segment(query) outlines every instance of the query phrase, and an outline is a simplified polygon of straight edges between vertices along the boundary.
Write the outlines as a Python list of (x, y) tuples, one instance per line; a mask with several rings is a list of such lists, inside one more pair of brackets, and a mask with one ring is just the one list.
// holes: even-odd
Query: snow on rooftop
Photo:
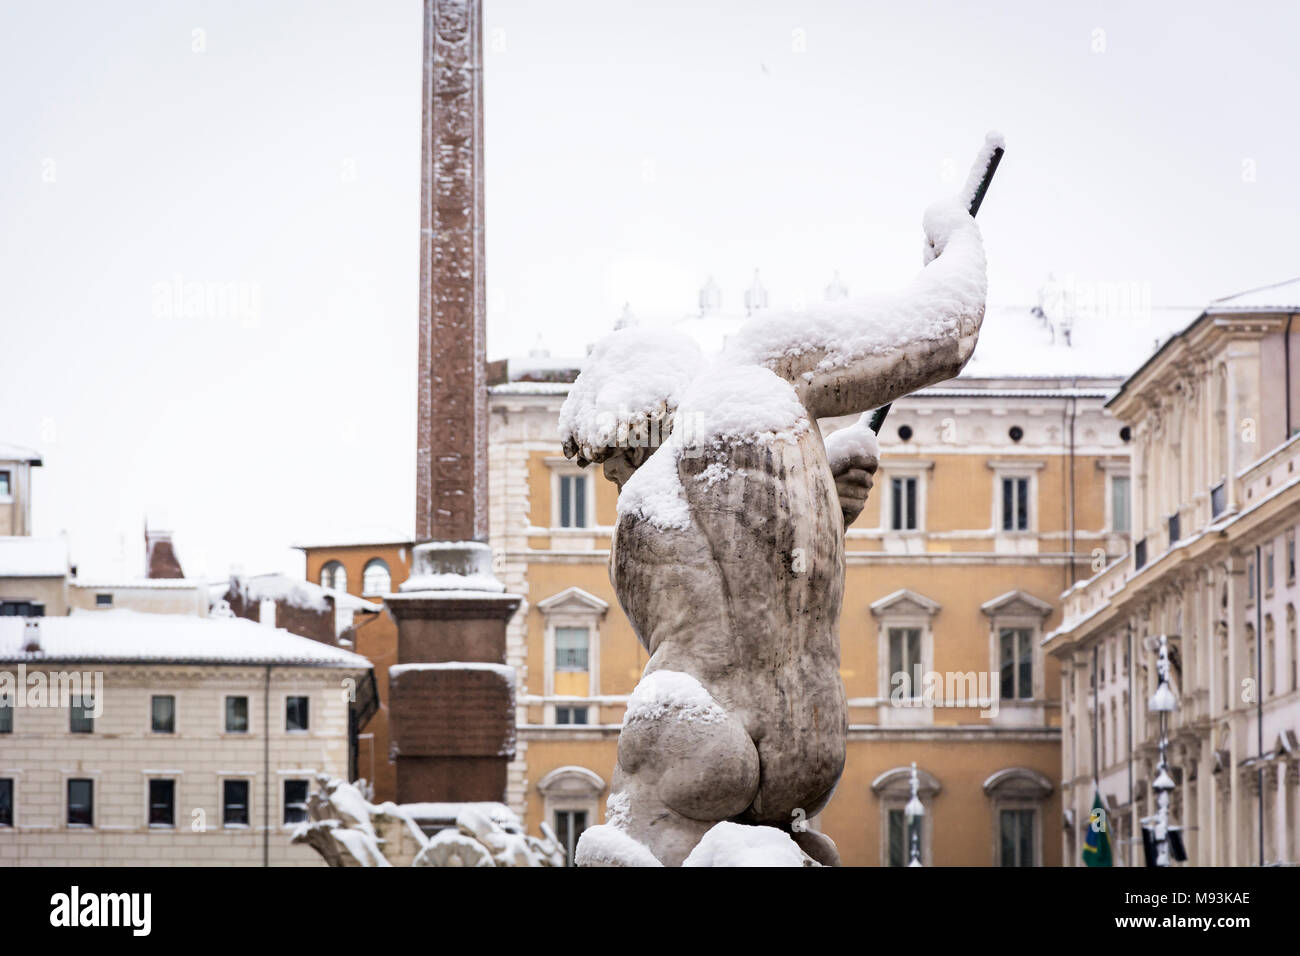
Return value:
[(60, 537), (0, 536), (0, 577), (65, 577), (69, 571), (69, 554), (66, 538)]
[(1212, 314), (1226, 314), (1248, 312), (1300, 312), (1300, 278), (1294, 278), (1283, 282), (1243, 292), (1215, 300), (1206, 308), (1206, 312)]
[(420, 663), (400, 664), (391, 666), (388, 671), (390, 680), (397, 680), (403, 674), (409, 672), (440, 671), (481, 671), (490, 672), (508, 683), (515, 683), (516, 669), (510, 665), (488, 662), (457, 662)]
[(1126, 378), (1139, 368), (1165, 342), (1188, 326), (1199, 315), (1199, 309), (1150, 307), (1132, 310), (1098, 311), (1077, 315), (1068, 323), (1050, 320), (1027, 307), (989, 307), (973, 356), (963, 373), (949, 384), (959, 384), (964, 379), (1006, 377)]
[(285, 665), (369, 669), (371, 663), (364, 657), (274, 628), (240, 618), (208, 618), (143, 613), (122, 609), (107, 611), (73, 610), (69, 616), (31, 619), (38, 622), (40, 651), (24, 652), (28, 618), (0, 617), (0, 660), (33, 663), (48, 661), (153, 662), (241, 665)]
[[(235, 576), (230, 583), (240, 591), (245, 602), (268, 600), (286, 603), (290, 606), (306, 610), (325, 611), (329, 609), (327, 598), (333, 597), (337, 608), (375, 612), (382, 611), (382, 605), (368, 601), (345, 592), (329, 588), (281, 573), (269, 573), (255, 576)], [(220, 594), (214, 594), (214, 599), (225, 595), (224, 589)]]
[(77, 578), (69, 582), (71, 586), (84, 590), (160, 589), (167, 590), (204, 589), (211, 586), (206, 579), (170, 578), (152, 578), (106, 579), (99, 578), (83, 579)]
[(33, 463), (39, 463), (42, 459), (41, 453), (36, 450), (17, 445), (0, 442), (0, 461), (19, 461)]

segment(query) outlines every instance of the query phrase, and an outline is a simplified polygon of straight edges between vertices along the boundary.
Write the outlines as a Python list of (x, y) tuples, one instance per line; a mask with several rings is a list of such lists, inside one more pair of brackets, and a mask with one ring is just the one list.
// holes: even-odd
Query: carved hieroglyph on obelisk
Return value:
[(514, 669), (505, 665), (505, 625), (520, 603), (520, 596), (507, 594), (493, 573), (487, 523), (487, 411), (485, 347), (482, 35), (480, 0), (425, 0), (420, 270), (416, 544), (411, 577), (386, 602), (398, 625), (398, 664), (390, 668), (390, 725), (399, 803), (504, 800), (507, 764), (514, 753)]

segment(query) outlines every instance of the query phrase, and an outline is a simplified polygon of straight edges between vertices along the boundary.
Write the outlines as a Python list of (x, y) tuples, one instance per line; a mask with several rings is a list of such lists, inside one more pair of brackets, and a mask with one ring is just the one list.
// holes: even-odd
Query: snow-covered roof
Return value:
[(1166, 341), (1196, 319), (1199, 309), (1182, 307), (1155, 307), (1130, 313), (1111, 314), (1096, 312), (1077, 316), (1069, 326), (1069, 343), (1065, 342), (1065, 328), (1037, 316), (1030, 307), (989, 306), (974, 354), (960, 376), (948, 385), (957, 387), (965, 379), (999, 377), (1124, 378), (1133, 373)]
[(32, 464), (41, 464), (42, 457), (40, 452), (26, 447), (0, 442), (0, 461), (20, 461)]
[(1210, 314), (1233, 314), (1267, 312), (1300, 312), (1300, 278), (1294, 278), (1279, 283), (1239, 293), (1212, 301), (1205, 311)]
[(85, 590), (117, 590), (128, 589), (175, 590), (202, 589), (210, 586), (205, 579), (168, 578), (96, 579), (77, 579), (70, 581), (71, 586)]
[(148, 614), (128, 610), (90, 611), (75, 609), (69, 616), (36, 618), (40, 650), (31, 652), (22, 650), (29, 640), (26, 618), (0, 617), (0, 661), (20, 662), (181, 663), (238, 665), (285, 665), (369, 669), (371, 663), (364, 657), (274, 628), (240, 618), (203, 618), (178, 615)]
[[(329, 588), (281, 573), (269, 573), (255, 576), (236, 576), (231, 583), (240, 588), (246, 601), (274, 600), (295, 607), (309, 610), (324, 611), (330, 607), (327, 598), (334, 598), (335, 607), (357, 611), (380, 612), (383, 608), (381, 604), (371, 602), (342, 591)], [(224, 589), (219, 593), (213, 593), (216, 599), (226, 594)]]
[(62, 537), (0, 536), (0, 577), (65, 577), (69, 571), (69, 557), (67, 541)]

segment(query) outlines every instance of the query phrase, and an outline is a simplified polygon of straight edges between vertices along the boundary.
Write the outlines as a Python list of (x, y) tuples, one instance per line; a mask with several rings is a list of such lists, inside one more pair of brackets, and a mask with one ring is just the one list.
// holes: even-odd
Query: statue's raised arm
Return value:
[(879, 407), (918, 389), (955, 377), (972, 356), (984, 314), (987, 284), (984, 248), (973, 217), (1003, 144), (999, 135), (990, 134), (961, 193), (931, 206), (924, 215), (923, 270), (898, 294), (823, 303), (798, 313), (775, 313), (752, 320), (728, 344), (723, 361), (762, 365), (794, 385), (812, 418), (853, 414)]

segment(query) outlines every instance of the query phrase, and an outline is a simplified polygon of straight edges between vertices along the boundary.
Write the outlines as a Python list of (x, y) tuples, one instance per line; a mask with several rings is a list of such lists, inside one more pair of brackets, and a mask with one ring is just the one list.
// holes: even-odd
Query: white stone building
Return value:
[(1146, 703), (1155, 686), (1155, 639), (1169, 637), (1178, 707), (1170, 722), (1173, 823), (1182, 826), (1191, 865), (1250, 865), (1297, 862), (1300, 705), (1296, 612), (1300, 599), (1296, 570), (1296, 536), (1300, 518), (1300, 349), (1300, 279), (1213, 302), (1127, 381), (1107, 407), (1133, 431), (1132, 475), (1133, 551), (1065, 594), (1065, 622), (1045, 639), (1044, 648), (1062, 662), (1063, 778), (1066, 814), (1065, 859), (1077, 866), (1096, 781), (1107, 806), (1117, 861), (1141, 865), (1140, 819), (1155, 812), (1151, 786), (1158, 729)]
[(82, 610), (61, 618), (0, 618), (0, 692), (8, 706), (0, 707), (0, 865), (321, 865), (315, 851), (289, 843), (290, 832), (305, 816), (304, 804), (311, 781), (319, 772), (344, 778), (349, 773), (349, 735), (363, 715), (353, 711), (374, 699), (370, 663), (358, 655), (246, 619)]

